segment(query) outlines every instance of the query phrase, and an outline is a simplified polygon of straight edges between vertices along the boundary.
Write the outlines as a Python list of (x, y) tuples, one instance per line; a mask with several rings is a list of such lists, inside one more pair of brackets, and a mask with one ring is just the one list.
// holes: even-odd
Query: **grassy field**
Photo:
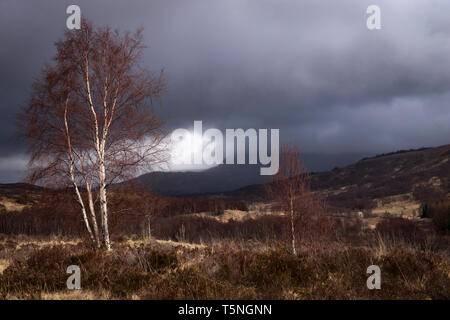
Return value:
[[(197, 199), (193, 211), (190, 199), (178, 199), (173, 208), (166, 206), (165, 211), (183, 212), (179, 214), (152, 217), (150, 233), (144, 220), (112, 215), (112, 251), (93, 250), (81, 236), (85, 233), (76, 210), (71, 212), (65, 201), (64, 210), (51, 209), (51, 205), (14, 212), (0, 213), (0, 226), (5, 233), (0, 235), (0, 299), (450, 299), (450, 206), (448, 202), (425, 206), (419, 213), (416, 203), (412, 215), (407, 197), (399, 197), (379, 204), (384, 210), (342, 212), (328, 215), (322, 220), (304, 217), (296, 221), (297, 255), (292, 254), (288, 217), (267, 204), (257, 203), (242, 207), (241, 203), (230, 203), (230, 207), (239, 207), (243, 210), (224, 207), (223, 210), (208, 212), (216, 203)], [(81, 290), (68, 290), (66, 284), (69, 275), (66, 271), (69, 265), (78, 265), (81, 271)], [(381, 289), (369, 290), (366, 284), (368, 276), (367, 267), (377, 265), (381, 270)], [(124, 207), (128, 202), (116, 201)]]
[[(447, 251), (420, 248), (414, 245), (380, 238), (369, 246), (345, 246), (339, 243), (329, 243), (323, 247), (304, 246), (296, 257), (290, 253), (287, 246), (280, 242), (269, 246), (265, 243), (253, 242), (220, 241), (207, 244), (197, 244), (149, 239), (122, 239), (113, 244), (114, 249), (109, 252), (93, 251), (76, 239), (50, 238), (33, 238), (21, 236), (0, 236), (0, 298), (5, 299), (450, 299), (450, 260)], [(67, 275), (66, 270), (69, 265), (78, 265), (81, 269), (81, 290), (67, 290), (66, 285)], [(366, 285), (367, 277), (367, 267), (374, 264), (381, 268), (381, 290), (369, 290)]]

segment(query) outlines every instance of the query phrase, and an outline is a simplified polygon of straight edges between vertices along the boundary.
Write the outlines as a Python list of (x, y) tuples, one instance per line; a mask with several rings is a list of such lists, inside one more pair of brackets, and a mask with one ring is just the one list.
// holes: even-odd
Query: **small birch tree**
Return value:
[(310, 184), (310, 177), (306, 168), (300, 163), (299, 156), (299, 152), (296, 147), (284, 144), (281, 148), (280, 153), (280, 165), (278, 173), (274, 175), (271, 182), (266, 185), (266, 191), (270, 198), (275, 201), (280, 209), (289, 217), (290, 225), (291, 245), (293, 254), (297, 254), (297, 237), (296, 222), (303, 217), (305, 212), (307, 211), (306, 206), (311, 197)]

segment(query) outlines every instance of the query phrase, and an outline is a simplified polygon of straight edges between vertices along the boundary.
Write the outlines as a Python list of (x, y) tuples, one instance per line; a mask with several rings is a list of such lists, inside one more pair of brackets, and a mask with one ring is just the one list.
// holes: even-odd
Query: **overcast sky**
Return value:
[[(62, 37), (67, 17), (66, 9), (69, 4), (79, 4), (83, 16), (99, 26), (107, 24), (122, 30), (133, 30), (143, 25), (146, 46), (144, 65), (153, 70), (165, 69), (169, 91), (159, 109), (169, 129), (192, 127), (194, 120), (202, 120), (204, 127), (229, 128), (279, 128), (282, 141), (294, 142), (306, 153), (340, 154), (345, 153), (371, 154), (427, 146), (435, 146), (450, 143), (450, 1), (446, 0), (291, 0), (128, 0), (50, 1), (0, 0), (0, 182), (15, 181), (25, 166), (24, 146), (15, 139), (14, 114), (27, 98), (33, 78), (55, 53), (53, 43)], [(369, 31), (366, 26), (366, 9), (372, 3), (381, 7), (382, 29)]]

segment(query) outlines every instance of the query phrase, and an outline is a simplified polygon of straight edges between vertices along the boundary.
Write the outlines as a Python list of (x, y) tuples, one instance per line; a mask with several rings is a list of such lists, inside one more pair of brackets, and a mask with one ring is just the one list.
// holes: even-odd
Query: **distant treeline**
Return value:
[(365, 160), (379, 158), (381, 157), (393, 155), (406, 153), (408, 152), (421, 151), (431, 149), (428, 147), (421, 147), (423, 148), (416, 149), (412, 149), (404, 150), (404, 149), (392, 152), (379, 154), (371, 157), (365, 157), (360, 160), (360, 161), (364, 161)]
[[(121, 191), (123, 192), (110, 192), (109, 203), (110, 220), (112, 231), (140, 234), (145, 230), (150, 219), (158, 219), (203, 212), (213, 216), (221, 214), (226, 210), (235, 210), (248, 211), (248, 206), (244, 201), (217, 197), (205, 197), (189, 198), (157, 196), (153, 194), (145, 194)], [(56, 192), (44, 196), (33, 205), (16, 212), (7, 212), (4, 208), (0, 215), (0, 233), (9, 234), (42, 235), (60, 235), (81, 236), (85, 235), (85, 228), (78, 204), (73, 197), (71, 192)]]

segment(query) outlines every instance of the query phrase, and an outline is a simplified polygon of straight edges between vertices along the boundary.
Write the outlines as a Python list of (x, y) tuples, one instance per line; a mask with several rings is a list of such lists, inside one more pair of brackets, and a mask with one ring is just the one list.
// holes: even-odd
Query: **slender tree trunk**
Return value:
[[(82, 197), (77, 184), (74, 174), (74, 167), (73, 150), (71, 142), (71, 137), (69, 132), (68, 119), (67, 121), (68, 106), (69, 96), (67, 96), (64, 112), (64, 118), (65, 128), (69, 158), (69, 174), (79, 203), (81, 207), (82, 214), (84, 222), (90, 237), (94, 245), (99, 246), (98, 234), (95, 239), (92, 232), (87, 215), (86, 208)], [(93, 223), (95, 224), (95, 219)]]
[(291, 226), (292, 244), (292, 251), (295, 256), (296, 254), (295, 238), (294, 215), (293, 200), (291, 197), (290, 202), (290, 214)]
[(95, 238), (97, 243), (97, 248), (100, 248), (101, 244), (100, 239), (99, 232), (96, 215), (95, 214), (95, 209), (93, 201), (92, 192), (89, 184), (87, 182), (87, 187), (88, 201), (91, 217), (92, 222), (94, 231)]
[[(91, 112), (93, 116), (93, 121), (95, 132), (94, 138), (95, 144), (95, 148), (97, 152), (99, 164), (99, 187), (100, 209), (101, 220), (102, 224), (103, 238), (103, 242), (104, 246), (107, 250), (111, 249), (109, 236), (107, 203), (106, 186), (105, 154), (105, 143), (106, 135), (105, 128), (103, 128), (103, 134), (101, 138), (99, 136), (99, 128), (96, 111), (95, 111), (94, 107), (90, 88), (89, 73), (89, 60), (87, 52), (85, 54), (85, 76), (86, 88), (88, 96), (89, 105)], [(106, 116), (105, 119), (106, 122)]]
[(148, 228), (148, 237), (150, 241), (151, 238), (151, 223), (150, 219), (151, 221), (151, 216), (149, 215), (147, 216)]
[(78, 188), (76, 184), (72, 173), (71, 172), (71, 177), (75, 190), (76, 196), (77, 194), (77, 199), (81, 207), (81, 208), (83, 219), (84, 222), (92, 242), (93, 242), (94, 245), (98, 247), (98, 240), (94, 238), (94, 236), (88, 220), (86, 211), (84, 203)]
[[(100, 211), (102, 220), (103, 240), (104, 245), (107, 250), (111, 250), (109, 233), (108, 220), (107, 199), (106, 189), (104, 181), (100, 183), (99, 197), (100, 199)], [(104, 177), (102, 173), (101, 176), (100, 180), (104, 179)]]
[(103, 242), (106, 249), (109, 250), (111, 249), (109, 233), (108, 220), (107, 200), (106, 183), (106, 175), (104, 155), (104, 140), (100, 143), (99, 162), (99, 178), (100, 184), (99, 189), (100, 207), (100, 211), (102, 220), (103, 238)]

